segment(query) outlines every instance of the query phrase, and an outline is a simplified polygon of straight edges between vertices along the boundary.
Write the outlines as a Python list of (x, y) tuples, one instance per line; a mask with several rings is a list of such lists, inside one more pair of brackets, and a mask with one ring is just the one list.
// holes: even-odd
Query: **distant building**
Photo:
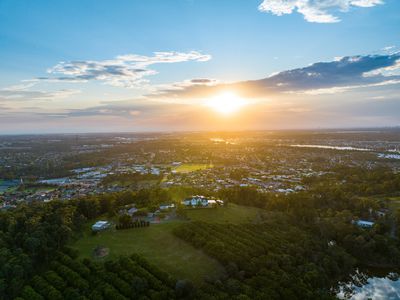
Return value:
[(132, 216), (139, 210), (135, 207), (131, 207), (131, 208), (127, 210), (127, 214), (131, 216)]
[(15, 206), (17, 205), (6, 204), (4, 202), (2, 206), (0, 206), (0, 210), (7, 210), (13, 208), (17, 207)]
[(71, 181), (69, 178), (56, 178), (54, 179), (48, 179), (40, 180), (39, 183), (54, 185), (66, 185), (72, 182)]
[(376, 215), (381, 218), (386, 216), (388, 212), (388, 209), (381, 209), (377, 211), (376, 210)]
[(355, 224), (360, 227), (365, 228), (371, 228), (373, 227), (375, 223), (370, 221), (361, 220), (357, 220), (356, 222), (355, 220)]
[(107, 229), (111, 227), (111, 223), (107, 221), (98, 221), (93, 225), (92, 226), (92, 230), (95, 231), (101, 231)]
[(190, 198), (185, 199), (182, 204), (186, 205), (187, 206), (206, 206), (208, 205), (208, 201), (206, 197), (205, 196), (195, 195), (197, 196), (193, 196)]
[(219, 205), (223, 205), (223, 201), (221, 200), (208, 199), (204, 196), (198, 195), (185, 199), (182, 203), (183, 205), (188, 206), (194, 206), (209, 207)]
[(160, 210), (167, 210), (171, 208), (174, 208), (175, 206), (175, 204), (161, 204), (159, 207)]
[(136, 204), (132, 204), (130, 205), (125, 205), (123, 209), (119, 210), (119, 214), (122, 215), (128, 215), (132, 217), (138, 210), (135, 205)]

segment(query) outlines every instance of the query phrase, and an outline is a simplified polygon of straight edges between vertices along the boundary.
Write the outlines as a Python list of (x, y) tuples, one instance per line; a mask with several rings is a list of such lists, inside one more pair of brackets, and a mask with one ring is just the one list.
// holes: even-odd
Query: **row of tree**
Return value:
[(140, 191), (136, 193), (128, 191), (127, 192), (98, 195), (67, 201), (52, 201), (48, 203), (35, 202), (28, 204), (19, 204), (17, 208), (6, 211), (0, 211), (0, 299), (13, 299), (21, 290), (25, 283), (33, 277), (39, 270), (46, 269), (54, 259), (55, 253), (63, 250), (68, 243), (81, 234), (85, 224), (101, 215), (108, 214), (115, 214), (123, 205), (134, 203), (144, 206), (163, 200), (164, 191), (157, 189)]
[(124, 229), (137, 228), (148, 227), (150, 226), (150, 222), (149, 221), (141, 220), (137, 220), (133, 221), (131, 216), (129, 215), (123, 215), (119, 217), (119, 222), (116, 226), (116, 229), (119, 230)]
[(326, 299), (335, 298), (329, 289), (338, 280), (350, 273), (356, 261), (341, 248), (336, 246), (330, 247), (327, 242), (316, 238), (307, 232), (287, 223), (285, 219), (276, 219), (266, 224), (254, 224), (230, 225), (201, 223), (197, 222), (182, 226), (175, 230), (176, 235), (220, 261), (226, 267), (227, 275), (220, 283), (210, 283), (199, 292), (199, 297), (215, 296), (219, 299)]
[(46, 299), (59, 300), (66, 299), (70, 300), (83, 299), (115, 299), (119, 300), (130, 299), (175, 299), (182, 292), (176, 286), (175, 280), (137, 255), (133, 255), (129, 257), (123, 257), (103, 263), (94, 261), (89, 259), (80, 260), (71, 257), (63, 253), (58, 252), (55, 259), (51, 263), (47, 269), (40, 274), (34, 276), (22, 290), (21, 294), (15, 299), (38, 300)]

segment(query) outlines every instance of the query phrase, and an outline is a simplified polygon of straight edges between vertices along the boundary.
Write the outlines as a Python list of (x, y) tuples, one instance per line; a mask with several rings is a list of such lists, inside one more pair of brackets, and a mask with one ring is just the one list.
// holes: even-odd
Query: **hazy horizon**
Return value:
[(400, 53), (398, 33), (400, 2), (395, 0), (285, 1), (281, 0), (213, 1), (180, 0), (167, 3), (163, 1), (84, 1), (18, 1), (2, 0), (0, 6), (0, 134), (91, 132), (132, 132), (220, 130), (257, 130), (392, 127), (400, 126)]

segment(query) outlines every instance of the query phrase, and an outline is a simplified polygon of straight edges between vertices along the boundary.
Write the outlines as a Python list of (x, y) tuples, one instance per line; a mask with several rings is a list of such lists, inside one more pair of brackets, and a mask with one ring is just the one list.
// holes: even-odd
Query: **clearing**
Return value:
[(98, 245), (109, 249), (109, 254), (106, 258), (112, 258), (119, 255), (126, 255), (134, 253), (142, 254), (146, 258), (153, 264), (170, 273), (178, 279), (189, 279), (196, 283), (200, 283), (205, 277), (216, 277), (220, 275), (223, 270), (222, 266), (215, 260), (204, 254), (201, 250), (197, 250), (189, 244), (174, 236), (172, 230), (177, 226), (185, 223), (182, 221), (175, 221), (158, 224), (153, 224), (149, 227), (120, 230), (110, 230), (101, 232), (94, 236), (88, 231), (84, 233), (84, 237), (80, 239), (71, 246), (77, 249), (82, 257), (93, 257), (93, 251)]
[(209, 169), (213, 167), (213, 165), (211, 164), (182, 164), (182, 165), (176, 167), (174, 170), (179, 173), (187, 173), (196, 171), (201, 170)]
[(212, 223), (235, 223), (235, 224), (248, 222), (252, 222), (257, 218), (259, 214), (262, 210), (258, 208), (237, 205), (232, 203), (230, 203), (226, 206), (214, 208), (190, 208), (186, 210), (187, 216), (190, 219), (194, 221), (200, 221)]
[[(174, 236), (172, 232), (175, 227), (183, 225), (189, 221), (172, 220), (157, 224), (152, 224), (148, 227), (122, 230), (117, 230), (113, 229), (100, 232), (96, 235), (92, 235), (90, 228), (94, 221), (88, 224), (87, 228), (82, 237), (71, 246), (79, 251), (81, 257), (93, 257), (94, 250), (98, 247), (107, 248), (109, 253), (104, 259), (112, 258), (119, 255), (128, 255), (132, 253), (137, 253), (141, 254), (153, 264), (170, 273), (178, 279), (189, 279), (196, 283), (201, 283), (205, 277), (215, 278), (222, 274), (223, 268), (217, 261), (180, 239)], [(255, 208), (229, 204), (228, 206), (215, 208), (195, 208), (186, 210), (188, 218), (195, 221), (241, 223), (254, 221), (262, 210)]]

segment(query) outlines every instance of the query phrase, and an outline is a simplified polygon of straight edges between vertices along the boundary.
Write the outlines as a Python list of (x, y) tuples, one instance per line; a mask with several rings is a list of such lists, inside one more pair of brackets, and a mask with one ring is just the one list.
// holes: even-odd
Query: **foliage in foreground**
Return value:
[(203, 289), (199, 298), (215, 297), (222, 299), (280, 299), (327, 299), (334, 298), (329, 292), (329, 288), (332, 282), (350, 271), (354, 265), (354, 259), (340, 248), (336, 247), (329, 247), (305, 232), (294, 227), (280, 224), (254, 224), (230, 225), (196, 222), (176, 228), (175, 234), (215, 258), (223, 264), (227, 271), (227, 278), (219, 282), (209, 283), (208, 287)]
[(39, 275), (35, 275), (23, 289), (20, 298), (28, 300), (33, 300), (50, 299), (54, 300), (63, 299), (99, 299), (114, 299), (118, 300), (131, 299), (172, 299), (184, 291), (178, 288), (175, 292), (175, 281), (167, 274), (154, 267), (141, 257), (137, 255), (133, 255), (129, 257), (123, 256), (115, 260), (109, 261), (102, 263), (87, 259), (80, 261), (62, 253), (58, 253), (56, 260), (52, 261), (48, 269)]

